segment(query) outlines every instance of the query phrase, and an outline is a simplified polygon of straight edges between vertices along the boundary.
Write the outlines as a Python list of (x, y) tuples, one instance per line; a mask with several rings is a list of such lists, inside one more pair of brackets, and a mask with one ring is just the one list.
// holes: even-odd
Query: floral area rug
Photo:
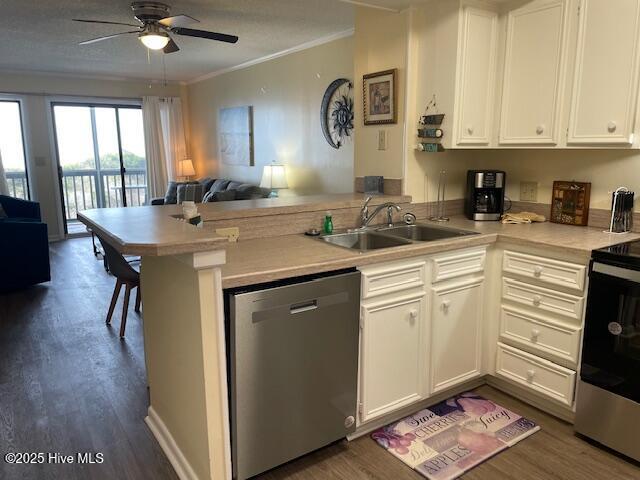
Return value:
[(384, 427), (372, 433), (372, 438), (390, 453), (427, 478), (433, 480), (448, 480), (457, 478), (484, 461), (524, 439), (541, 428), (534, 422), (472, 392), (466, 392), (435, 405)]

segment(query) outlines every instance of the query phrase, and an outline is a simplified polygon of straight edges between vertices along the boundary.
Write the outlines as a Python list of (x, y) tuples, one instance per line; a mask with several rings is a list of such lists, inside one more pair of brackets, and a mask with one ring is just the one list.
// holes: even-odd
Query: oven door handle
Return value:
[(592, 271), (605, 275), (630, 281), (640, 283), (640, 271), (629, 269), (611, 265), (594, 262), (592, 265)]

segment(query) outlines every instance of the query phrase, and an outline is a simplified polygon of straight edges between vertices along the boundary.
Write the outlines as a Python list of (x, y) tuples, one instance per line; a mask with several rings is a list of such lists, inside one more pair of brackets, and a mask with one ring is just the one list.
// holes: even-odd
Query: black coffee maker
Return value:
[(506, 174), (504, 171), (492, 170), (469, 170), (467, 173), (467, 186), (465, 200), (465, 214), (469, 219), (482, 221), (489, 220), (496, 221), (500, 219), (504, 211), (504, 202)]

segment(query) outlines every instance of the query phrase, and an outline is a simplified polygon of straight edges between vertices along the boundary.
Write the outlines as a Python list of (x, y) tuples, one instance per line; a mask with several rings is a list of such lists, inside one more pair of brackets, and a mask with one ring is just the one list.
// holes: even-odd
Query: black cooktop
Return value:
[(640, 240), (637, 240), (618, 244), (592, 251), (592, 257), (594, 261), (629, 268), (636, 270), (640, 270)]

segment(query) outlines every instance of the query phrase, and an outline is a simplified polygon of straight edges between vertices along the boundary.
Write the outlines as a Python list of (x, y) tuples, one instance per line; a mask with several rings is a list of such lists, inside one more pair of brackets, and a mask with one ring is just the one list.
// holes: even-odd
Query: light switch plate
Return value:
[(386, 150), (387, 148), (387, 139), (386, 130), (379, 130), (378, 133), (378, 150)]
[(520, 184), (520, 201), (537, 202), (537, 197), (538, 183), (531, 181), (521, 181)]

